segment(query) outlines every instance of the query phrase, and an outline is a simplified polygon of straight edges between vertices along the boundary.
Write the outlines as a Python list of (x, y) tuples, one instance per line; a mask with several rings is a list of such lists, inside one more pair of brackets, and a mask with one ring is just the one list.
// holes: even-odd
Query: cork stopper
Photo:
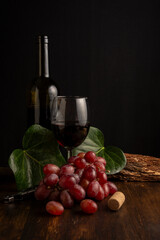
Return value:
[(111, 210), (115, 210), (115, 211), (120, 209), (120, 208), (123, 204), (125, 200), (125, 196), (122, 192), (118, 191), (114, 193), (108, 201), (108, 206)]

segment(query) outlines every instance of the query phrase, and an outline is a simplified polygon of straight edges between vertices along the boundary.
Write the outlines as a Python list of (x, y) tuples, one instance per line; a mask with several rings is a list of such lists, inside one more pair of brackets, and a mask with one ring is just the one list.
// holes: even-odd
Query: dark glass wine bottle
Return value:
[(52, 102), (54, 97), (58, 95), (58, 89), (54, 81), (50, 78), (49, 73), (49, 60), (48, 41), (48, 37), (46, 36), (38, 36), (38, 70), (36, 78), (35, 78), (29, 91), (28, 104), (28, 127), (33, 124), (40, 124), (40, 125), (50, 129), (51, 124), (50, 121), (50, 111)]

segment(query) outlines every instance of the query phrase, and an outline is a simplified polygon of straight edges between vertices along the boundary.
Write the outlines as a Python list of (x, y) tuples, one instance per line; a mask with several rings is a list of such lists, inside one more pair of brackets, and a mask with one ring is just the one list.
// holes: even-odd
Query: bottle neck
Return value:
[(39, 36), (38, 39), (38, 60), (39, 58), (38, 67), (38, 76), (41, 77), (49, 77), (49, 63), (48, 46), (48, 37), (46, 36)]

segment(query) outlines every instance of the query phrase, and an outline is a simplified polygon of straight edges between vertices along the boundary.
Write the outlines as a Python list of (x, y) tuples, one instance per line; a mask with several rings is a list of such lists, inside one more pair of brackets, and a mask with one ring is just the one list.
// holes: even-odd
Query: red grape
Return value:
[(115, 184), (109, 181), (107, 182), (109, 189), (109, 194), (113, 195), (118, 189), (117, 188)]
[(96, 161), (100, 162), (104, 164), (105, 167), (106, 165), (106, 160), (105, 159), (101, 157), (97, 157)]
[(57, 166), (53, 164), (47, 164), (43, 167), (43, 171), (45, 175), (48, 175), (53, 173), (58, 174), (59, 174), (60, 168)]
[(109, 188), (107, 183), (106, 183), (102, 185), (102, 187), (104, 191), (104, 197), (107, 197), (109, 194)]
[(79, 152), (77, 156), (81, 158), (84, 158), (85, 154), (84, 152), (80, 152), (80, 154)]
[(54, 189), (49, 196), (48, 200), (49, 198), (49, 201), (59, 201), (60, 199), (60, 191), (58, 189)]
[(50, 194), (52, 190), (51, 189), (47, 189), (47, 187), (43, 184), (42, 184), (38, 186), (34, 194), (36, 199), (39, 200), (43, 200), (47, 199)]
[(74, 173), (74, 174), (69, 175), (72, 176), (76, 179), (76, 183), (79, 183), (80, 182), (80, 178), (78, 174)]
[(104, 171), (104, 173), (106, 169), (105, 168), (104, 164), (102, 162), (96, 161), (95, 160), (94, 164), (96, 168), (97, 171)]
[(84, 178), (83, 178), (80, 183), (80, 184), (84, 189), (85, 190), (86, 190), (90, 182), (88, 181), (90, 180), (88, 180)]
[(80, 169), (84, 169), (86, 166), (86, 160), (83, 158), (77, 158), (74, 163), (76, 167)]
[(69, 164), (65, 164), (67, 165), (64, 165), (61, 167), (59, 175), (61, 176), (65, 174), (65, 175), (69, 175), (74, 173), (75, 170), (73, 166)]
[(104, 196), (104, 191), (101, 185), (100, 186), (98, 193), (95, 198), (96, 200), (100, 200), (99, 201), (104, 199), (105, 195)]
[(46, 211), (51, 214), (54, 215), (60, 215), (64, 212), (64, 208), (62, 204), (58, 202), (54, 201), (49, 201), (46, 205)]
[(76, 180), (75, 177), (74, 177), (71, 175), (64, 175), (60, 177), (59, 182), (59, 186), (65, 189), (67, 189), (74, 186), (76, 184)]
[(42, 179), (39, 184), (40, 185), (44, 184), (43, 179)]
[(63, 190), (60, 195), (60, 199), (62, 204), (64, 207), (65, 208), (70, 208), (74, 205), (74, 201), (70, 194), (67, 190)]
[(107, 181), (107, 177), (106, 173), (102, 171), (98, 171), (97, 174), (97, 178), (99, 183), (102, 184), (106, 183)]
[(94, 180), (96, 178), (97, 174), (94, 168), (90, 166), (86, 168), (85, 169), (83, 173), (83, 176), (82, 177), (90, 181)]
[(89, 168), (89, 166), (93, 168), (97, 171), (96, 166), (93, 164), (89, 164), (89, 162), (87, 167), (86, 165), (86, 170), (88, 166)]
[(86, 194), (84, 189), (82, 188), (83, 187), (77, 184), (76, 184), (71, 188), (70, 187), (69, 191), (72, 197), (75, 199), (80, 201), (80, 200), (84, 199)]
[(77, 156), (76, 156), (72, 156), (67, 160), (69, 164), (70, 163), (74, 163), (77, 157), (78, 158)]
[(105, 172), (106, 160), (101, 157), (96, 157), (96, 154), (92, 151), (85, 152), (87, 153), (81, 152), (76, 155), (78, 156), (73, 156), (68, 159), (67, 163), (60, 168), (53, 164), (46, 164), (43, 168), (44, 176), (35, 192), (35, 196), (37, 200), (43, 200), (47, 199), (48, 203), (46, 205), (46, 211), (53, 215), (61, 215), (65, 208), (70, 208), (74, 205), (74, 201), (81, 201), (80, 206), (83, 211), (90, 214), (96, 212), (98, 208), (97, 203), (90, 199), (85, 199), (86, 195), (90, 198), (94, 198), (99, 201), (102, 200), (110, 194), (112, 194), (118, 190), (115, 184), (111, 182), (107, 182), (107, 176)]
[(76, 174), (81, 178), (83, 174), (84, 170), (85, 169), (78, 169), (75, 171), (75, 175)]
[(57, 175), (53, 173), (53, 174), (48, 175), (44, 177), (44, 181), (43, 179), (45, 185), (52, 187), (56, 185), (59, 179)]
[(92, 163), (96, 161), (96, 155), (93, 151), (89, 151), (85, 154), (84, 158), (85, 158), (87, 162)]
[(88, 197), (95, 198), (99, 191), (100, 185), (98, 181), (97, 180), (93, 180), (93, 181), (89, 183), (87, 190), (87, 193)]
[(93, 200), (89, 199), (84, 199), (86, 200), (81, 201), (80, 206), (83, 212), (90, 214), (95, 213), (97, 211), (98, 207), (97, 205)]

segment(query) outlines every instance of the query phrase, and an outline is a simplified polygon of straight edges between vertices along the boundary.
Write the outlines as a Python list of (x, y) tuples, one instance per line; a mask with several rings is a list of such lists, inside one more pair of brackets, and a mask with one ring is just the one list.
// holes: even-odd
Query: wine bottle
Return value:
[(33, 82), (31, 88), (30, 86), (28, 101), (28, 127), (33, 124), (40, 124), (40, 125), (50, 129), (51, 124), (50, 121), (50, 115), (51, 105), (54, 98), (54, 97), (58, 95), (58, 89), (54, 81), (50, 78), (49, 73), (49, 61), (48, 40), (48, 36), (38, 36), (38, 67), (37, 75)]

